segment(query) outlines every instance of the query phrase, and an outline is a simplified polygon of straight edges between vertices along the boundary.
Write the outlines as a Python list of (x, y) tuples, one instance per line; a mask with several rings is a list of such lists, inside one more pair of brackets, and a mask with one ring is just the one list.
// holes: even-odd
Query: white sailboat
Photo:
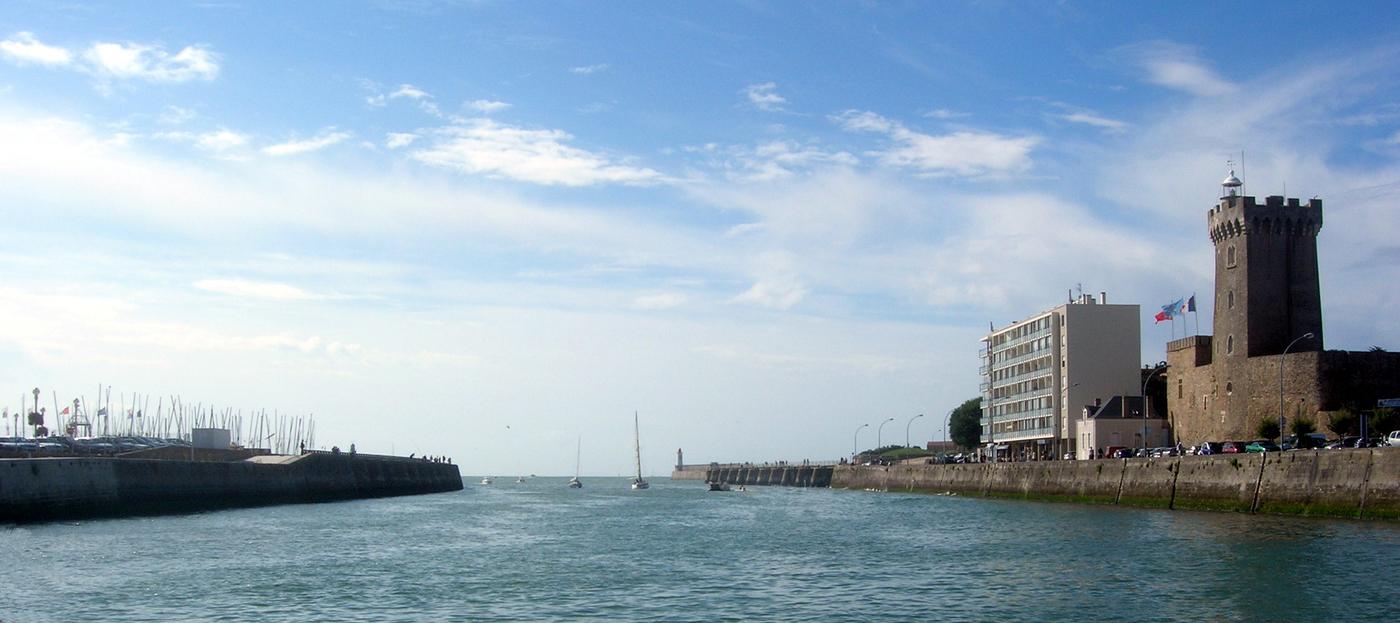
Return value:
[(481, 485), (491, 485), (493, 481), (490, 475), (482, 478), (480, 482)]
[(576, 469), (574, 477), (568, 482), (568, 488), (582, 488), (582, 484), (579, 479), (579, 460), (581, 453), (581, 436), (580, 436), (576, 450)]
[(636, 476), (631, 484), (631, 489), (636, 490), (645, 489), (649, 489), (649, 484), (642, 476), (640, 456), (640, 443), (638, 417), (634, 411), (634, 444), (636, 460)]

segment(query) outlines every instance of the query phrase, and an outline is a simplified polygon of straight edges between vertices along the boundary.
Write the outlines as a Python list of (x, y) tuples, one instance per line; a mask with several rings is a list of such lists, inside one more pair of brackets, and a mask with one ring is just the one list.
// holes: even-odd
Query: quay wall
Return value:
[(464, 488), (457, 465), (394, 457), (313, 452), (276, 462), (240, 461), (210, 462), (117, 458), (64, 458), (0, 459), (0, 524), (89, 517), (146, 515), (236, 507), (328, 501), (454, 491)]
[(1120, 505), (1174, 509), (1208, 510), (1392, 520), (1400, 520), (1400, 448), (1295, 451), (1280, 453), (1173, 457), (1169, 458), (979, 464), (921, 464), (886, 466), (835, 466), (830, 483), (831, 488), (959, 494), (975, 496)]

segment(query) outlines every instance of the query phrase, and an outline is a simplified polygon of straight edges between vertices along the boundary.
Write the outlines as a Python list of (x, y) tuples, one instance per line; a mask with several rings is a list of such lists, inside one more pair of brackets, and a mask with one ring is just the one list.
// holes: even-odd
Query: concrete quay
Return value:
[(19, 523), (81, 518), (163, 514), (227, 508), (331, 501), (455, 491), (464, 488), (457, 465), (398, 457), (314, 451), (296, 456), (258, 456), (238, 461), (202, 461), (99, 457), (0, 459), (0, 523)]
[(1400, 520), (1400, 449), (1375, 448), (1369, 449), (1293, 451), (1277, 453), (1173, 457), (1167, 458), (967, 464), (917, 464), (886, 466), (835, 466), (831, 488), (959, 494), (972, 496), (1165, 508), (1389, 520)]

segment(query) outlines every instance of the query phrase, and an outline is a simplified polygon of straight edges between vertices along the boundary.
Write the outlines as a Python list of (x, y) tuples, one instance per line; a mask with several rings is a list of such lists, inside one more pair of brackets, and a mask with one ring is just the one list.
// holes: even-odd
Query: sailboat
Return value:
[(491, 485), (493, 481), (490, 475), (482, 478), (480, 482), (481, 485)]
[(636, 476), (631, 484), (631, 489), (636, 490), (645, 489), (649, 489), (649, 483), (642, 477), (640, 457), (640, 443), (638, 417), (634, 411), (634, 444), (636, 460)]
[(575, 475), (568, 483), (568, 488), (582, 488), (582, 484), (579, 479), (579, 460), (581, 453), (581, 436), (578, 441), (578, 446), (576, 449), (576, 468)]

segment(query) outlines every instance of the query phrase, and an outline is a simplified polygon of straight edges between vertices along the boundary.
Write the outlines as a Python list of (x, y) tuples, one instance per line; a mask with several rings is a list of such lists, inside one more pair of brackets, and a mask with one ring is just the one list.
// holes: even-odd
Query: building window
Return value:
[(1234, 350), (1233, 335), (1228, 335), (1226, 343), (1226, 355), (1232, 355)]
[(1232, 396), (1233, 392), (1232, 382), (1227, 382), (1226, 388), (1226, 392), (1227, 396)]
[(1236, 251), (1235, 246), (1231, 245), (1227, 247), (1226, 256), (1226, 267), (1234, 267), (1236, 264)]
[(1178, 399), (1181, 399), (1183, 396), (1183, 380), (1178, 378)]
[(1228, 309), (1233, 309), (1235, 305), (1235, 299), (1234, 294), (1232, 289), (1227, 292), (1227, 305)]

